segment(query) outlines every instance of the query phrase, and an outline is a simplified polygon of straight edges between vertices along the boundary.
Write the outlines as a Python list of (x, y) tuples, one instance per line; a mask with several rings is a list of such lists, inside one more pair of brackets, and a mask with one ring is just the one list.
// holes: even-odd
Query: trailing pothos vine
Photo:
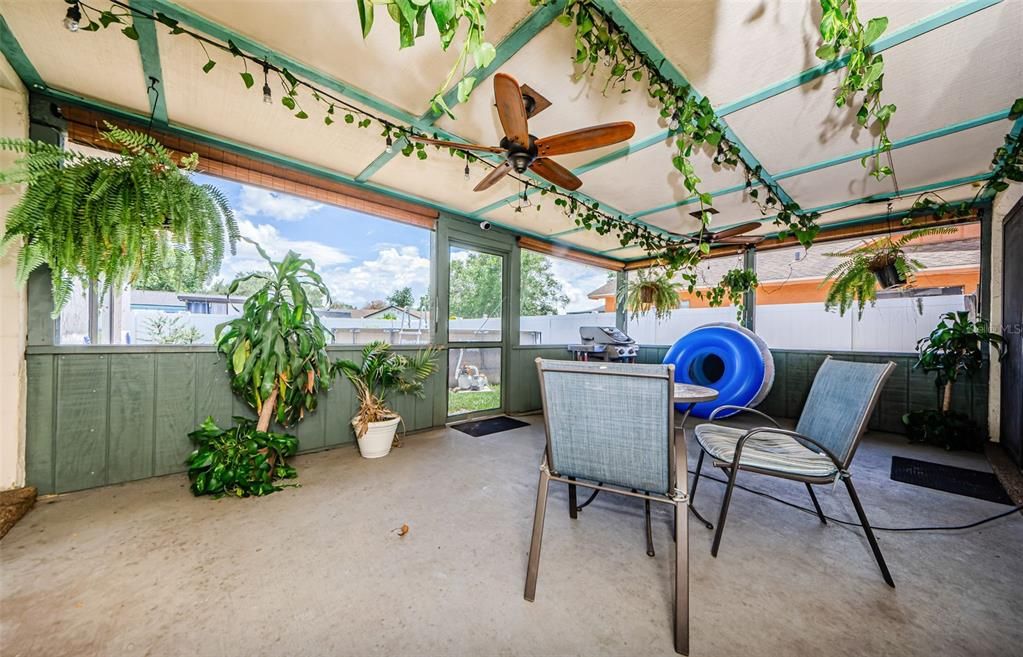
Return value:
[(880, 159), (892, 150), (892, 144), (887, 134), (888, 125), (897, 108), (894, 104), (886, 104), (881, 101), (884, 73), (883, 55), (874, 51), (873, 45), (887, 29), (888, 17), (872, 17), (865, 26), (858, 17), (857, 0), (820, 0), (822, 15), (819, 26), (823, 44), (815, 51), (818, 58), (831, 62), (843, 57), (847, 59), (845, 66), (846, 72), (835, 92), (835, 105), (841, 109), (853, 101), (858, 93), (863, 94), (856, 117), (859, 126), (877, 131), (878, 146), (860, 161), (864, 167), (870, 166), (870, 175), (879, 180), (894, 174), (890, 158), (886, 165)]
[[(763, 214), (776, 213), (773, 222), (785, 233), (791, 233), (805, 246), (810, 246), (818, 231), (817, 213), (804, 211), (795, 201), (784, 202), (778, 187), (764, 176), (762, 168), (744, 161), (736, 144), (728, 138), (725, 127), (715, 113), (710, 100), (701, 96), (688, 84), (675, 82), (660, 71), (662, 62), (636, 47), (623, 27), (594, 0), (568, 0), (557, 22), (575, 29), (575, 61), (581, 68), (580, 75), (595, 75), (599, 63), (608, 70), (604, 91), (619, 88), (623, 94), (631, 91), (630, 84), (647, 79), (648, 94), (660, 105), (660, 116), (667, 121), (674, 140), (673, 166), (679, 173), (687, 193), (699, 202), (702, 232), (710, 225), (713, 196), (700, 189), (700, 180), (690, 159), (700, 150), (710, 150), (715, 165), (742, 168), (749, 197)], [(534, 6), (551, 4), (552, 0), (530, 0)], [(700, 248), (705, 253), (709, 251), (709, 245), (701, 240)]]

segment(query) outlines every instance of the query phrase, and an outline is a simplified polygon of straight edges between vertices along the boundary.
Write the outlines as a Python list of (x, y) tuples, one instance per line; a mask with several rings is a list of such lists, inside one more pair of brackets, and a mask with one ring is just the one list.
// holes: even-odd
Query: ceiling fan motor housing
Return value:
[(511, 162), (515, 171), (520, 174), (524, 173), (538, 155), (538, 149), (536, 145), (536, 136), (529, 134), (529, 144), (524, 146), (516, 142), (511, 141), (506, 137), (501, 139), (500, 146), (508, 150), (508, 158)]

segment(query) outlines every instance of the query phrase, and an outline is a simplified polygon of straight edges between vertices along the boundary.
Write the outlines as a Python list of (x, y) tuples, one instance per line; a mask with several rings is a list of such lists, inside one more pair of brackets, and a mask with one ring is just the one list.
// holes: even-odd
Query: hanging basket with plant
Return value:
[(120, 129), (108, 123), (102, 137), (120, 153), (114, 156), (100, 156), (65, 150), (55, 145), (23, 139), (0, 138), (0, 148), (22, 154), (12, 169), (0, 173), (0, 184), (28, 184), (21, 200), (8, 211), (6, 229), (0, 241), (0, 249), (21, 238), (21, 248), (17, 260), (16, 280), (23, 284), (37, 267), (48, 265), (52, 274), (53, 316), (57, 316), (71, 295), (76, 280), (86, 285), (99, 280), (105, 288), (122, 287), (163, 268), (169, 249), (189, 253), (197, 276), (203, 277), (218, 270), (227, 246), (233, 254), (239, 231), (225, 195), (214, 186), (197, 184), (187, 175), (197, 168), (198, 156), (194, 153), (175, 162), (171, 152), (150, 136), (136, 131)]
[(642, 313), (653, 311), (658, 321), (668, 318), (673, 310), (679, 308), (680, 294), (685, 288), (684, 284), (674, 280), (674, 272), (667, 268), (659, 272), (648, 270), (640, 271), (635, 282), (630, 283), (624, 291), (619, 293), (618, 303), (623, 304), (630, 312), (633, 319), (637, 319)]
[(436, 369), (437, 349), (429, 348), (408, 356), (391, 351), (387, 343), (377, 341), (369, 344), (363, 349), (361, 364), (348, 359), (340, 359), (334, 362), (331, 369), (333, 374), (342, 374), (354, 385), (360, 408), (352, 421), (361, 454), (367, 458), (378, 458), (388, 454), (395, 439), (397, 426), (401, 419), (399, 414), (389, 408), (386, 397), (393, 392), (415, 395), (420, 398), (424, 398), (424, 382)]
[(878, 288), (887, 289), (914, 285), (915, 273), (926, 267), (918, 260), (908, 257), (904, 248), (913, 241), (929, 235), (952, 234), (957, 229), (949, 226), (916, 229), (896, 239), (889, 235), (842, 252), (824, 254), (830, 257), (840, 257), (845, 259), (828, 273), (821, 285), (826, 286), (830, 284), (825, 301), (826, 311), (837, 307), (841, 316), (855, 305), (861, 318), (867, 303), (872, 305), (876, 302)]

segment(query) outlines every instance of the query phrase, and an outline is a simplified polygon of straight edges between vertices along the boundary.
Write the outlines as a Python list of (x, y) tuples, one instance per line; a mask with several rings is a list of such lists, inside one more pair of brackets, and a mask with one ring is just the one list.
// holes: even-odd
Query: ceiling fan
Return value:
[[(754, 221), (736, 225), (716, 232), (703, 232), (702, 241), (713, 244), (732, 244), (750, 246), (763, 241), (766, 237), (762, 235), (745, 235), (760, 227), (760, 223)], [(684, 238), (688, 241), (695, 242), (701, 241), (700, 235), (672, 233), (671, 234)], [(691, 213), (699, 218), (700, 213)]]
[(513, 170), (521, 175), (528, 169), (556, 185), (569, 190), (577, 190), (583, 182), (570, 171), (553, 160), (549, 156), (579, 152), (626, 141), (635, 134), (635, 125), (630, 122), (618, 122), (583, 128), (538, 139), (528, 131), (527, 118), (545, 107), (538, 107), (536, 98), (529, 93), (524, 93), (513, 76), (498, 72), (493, 79), (497, 111), (505, 134), (498, 147), (486, 146), (433, 139), (412, 135), (411, 139), (425, 143), (462, 150), (487, 152), (506, 155), (505, 160), (497, 166), (475, 186), (474, 191), (484, 191)]

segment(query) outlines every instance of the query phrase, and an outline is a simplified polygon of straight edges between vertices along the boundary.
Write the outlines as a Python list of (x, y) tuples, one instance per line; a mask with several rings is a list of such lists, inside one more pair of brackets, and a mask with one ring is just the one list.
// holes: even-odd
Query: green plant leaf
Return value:
[(125, 36), (133, 40), (139, 40), (139, 35), (134, 25), (129, 25), (124, 27), (121, 31)]
[(831, 61), (837, 57), (837, 51), (833, 45), (829, 44), (825, 44), (818, 48), (815, 53), (816, 57), (822, 60)]
[(207, 74), (216, 66), (216, 62), (210, 58), (202, 68), (203, 72)]
[(374, 13), (373, 0), (357, 0), (359, 14), (362, 34), (364, 39), (370, 34), (373, 25)]
[(251, 88), (254, 84), (254, 78), (248, 71), (240, 73), (240, 75), (246, 87), (247, 88)]
[(863, 42), (866, 47), (872, 44), (886, 31), (888, 24), (888, 17), (877, 17), (869, 20), (864, 33)]
[(476, 77), (468, 76), (459, 81), (457, 88), (457, 96), (459, 103), (465, 103), (468, 99), (472, 91), (476, 81)]

